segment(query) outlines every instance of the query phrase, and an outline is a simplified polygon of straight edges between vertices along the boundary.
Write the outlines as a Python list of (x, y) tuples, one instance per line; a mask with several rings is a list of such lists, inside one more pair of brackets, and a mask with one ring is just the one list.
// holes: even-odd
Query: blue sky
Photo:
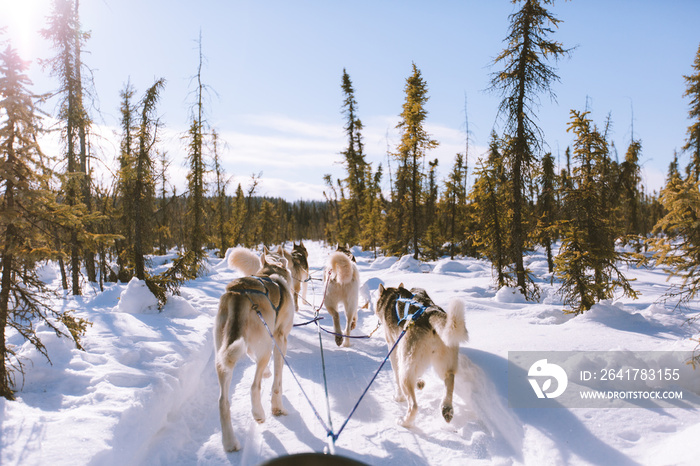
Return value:
[[(488, 91), (493, 59), (504, 48), (509, 16), (518, 6), (506, 0), (474, 1), (253, 1), (81, 0), (82, 28), (91, 32), (84, 61), (92, 70), (97, 97), (93, 118), (103, 136), (94, 140), (107, 168), (113, 167), (120, 92), (129, 79), (140, 95), (160, 76), (168, 80), (158, 107), (164, 126), (161, 147), (174, 159), (171, 176), (181, 192), (184, 178), (182, 135), (188, 125), (198, 59), (197, 40), (201, 30), (205, 64), (202, 78), (209, 87), (208, 120), (227, 143), (222, 155), (227, 173), (246, 186), (252, 173), (262, 172), (261, 194), (278, 195), (291, 199), (323, 199), (323, 175), (343, 176), (340, 153), (344, 146), (341, 77), (345, 67), (353, 82), (364, 133), (368, 161), (386, 166), (386, 151), (395, 148), (399, 135), (395, 128), (404, 98), (404, 84), (415, 61), (429, 87), (427, 130), (442, 144), (427, 155), (438, 160), (441, 179), (450, 170), (456, 152), (465, 152), (465, 95), (471, 135), (470, 166), (484, 153), (492, 129), (501, 130), (496, 111), (502, 96)], [(688, 124), (684, 76), (689, 74), (700, 43), (700, 2), (693, 0), (651, 1), (643, 0), (558, 0), (549, 8), (562, 22), (552, 37), (575, 50), (556, 65), (561, 81), (553, 85), (557, 101), (542, 96), (538, 117), (550, 152), (562, 158), (573, 137), (566, 130), (570, 109), (590, 108), (594, 121), (601, 127), (610, 112), (614, 124), (612, 138), (622, 159), (630, 141), (633, 120), (635, 138), (641, 139), (644, 178), (650, 189), (660, 189), (674, 151), (684, 144)], [(37, 58), (47, 58), (53, 53), (36, 31), (46, 23), (50, 0), (0, 0), (0, 23), (9, 25), (7, 35), (25, 58), (34, 62), (30, 73), (38, 93), (55, 89), (55, 82), (37, 65)]]

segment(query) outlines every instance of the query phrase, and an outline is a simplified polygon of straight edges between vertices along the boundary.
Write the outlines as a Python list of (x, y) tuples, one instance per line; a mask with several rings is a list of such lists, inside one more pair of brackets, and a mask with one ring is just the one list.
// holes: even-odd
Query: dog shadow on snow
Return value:
[[(634, 465), (638, 464), (621, 452), (599, 439), (566, 407), (519, 409), (508, 407), (508, 370), (519, 370), (523, 372), (522, 376), (526, 377), (525, 371), (509, 366), (508, 360), (492, 353), (469, 348), (462, 348), (459, 356), (467, 356), (476, 368), (472, 368), (471, 374), (461, 374), (471, 379), (466, 382), (472, 385), (471, 404), (495, 436), (503, 436), (516, 453), (519, 460), (523, 461), (524, 441), (524, 425), (530, 425), (549, 438), (565, 462), (569, 463), (574, 455), (592, 464)], [(521, 424), (515, 427), (511, 424), (513, 419)]]

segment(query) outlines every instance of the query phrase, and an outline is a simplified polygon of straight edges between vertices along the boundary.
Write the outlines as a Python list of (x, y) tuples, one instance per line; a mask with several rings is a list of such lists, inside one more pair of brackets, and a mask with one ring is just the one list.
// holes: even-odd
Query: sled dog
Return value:
[[(354, 262), (354, 257), (349, 250), (345, 251), (338, 250), (331, 253), (326, 269), (326, 276), (327, 282), (324, 300), (325, 306), (333, 320), (336, 345), (350, 346), (350, 339), (340, 335), (350, 335), (351, 330), (356, 328), (358, 307), (360, 280), (359, 273)], [(345, 334), (341, 331), (338, 308), (341, 303), (344, 307), (346, 318), (346, 325)]]
[(396, 401), (402, 402), (408, 398), (408, 406), (405, 416), (397, 421), (406, 428), (412, 425), (418, 410), (414, 388), (422, 389), (424, 384), (420, 377), (430, 365), (444, 381), (446, 390), (441, 406), (442, 416), (448, 423), (452, 420), (454, 413), (452, 402), (455, 377), (458, 367), (459, 343), (468, 340), (468, 332), (465, 325), (464, 314), (465, 309), (462, 300), (452, 299), (446, 311), (434, 304), (424, 289), (414, 288), (409, 291), (401, 285), (397, 288), (386, 288), (380, 284), (378, 301), (375, 311), (384, 328), (385, 338), (389, 348), (393, 348), (405, 325), (407, 316), (423, 308), (424, 312), (414, 320), (391, 355), (390, 359), (397, 387), (395, 397)]
[[(231, 420), (229, 392), (233, 369), (237, 361), (246, 353), (257, 364), (250, 392), (253, 418), (260, 423), (264, 422), (265, 414), (261, 401), (261, 379), (274, 350), (273, 366), (274, 370), (271, 405), (272, 415), (286, 415), (282, 399), (282, 384), (283, 356), (287, 347), (287, 338), (293, 326), (294, 308), (290, 287), (286, 259), (263, 254), (259, 260), (260, 268), (251, 276), (236, 279), (229, 283), (220, 301), (214, 327), (215, 363), (220, 389), (219, 406), (223, 445), (226, 451), (240, 450), (240, 444), (234, 433)], [(253, 258), (258, 259), (251, 251), (242, 249), (229, 255), (229, 264), (246, 273), (245, 267), (253, 268)], [(261, 314), (274, 337), (274, 341), (281, 351), (275, 350), (273, 341), (256, 311)]]
[(277, 252), (282, 252), (287, 260), (291, 278), (292, 287), (294, 295), (294, 304), (297, 311), (299, 310), (298, 299), (300, 293), (303, 300), (306, 301), (309, 274), (308, 257), (308, 253), (302, 241), (297, 245), (294, 241), (291, 253), (280, 246)]

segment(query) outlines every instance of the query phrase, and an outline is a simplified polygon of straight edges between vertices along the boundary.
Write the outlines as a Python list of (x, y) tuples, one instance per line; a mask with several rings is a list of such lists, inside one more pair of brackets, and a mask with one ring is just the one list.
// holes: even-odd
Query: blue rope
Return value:
[(408, 328), (404, 328), (394, 344), (382, 362), (367, 386), (339, 430), (336, 434), (330, 433), (332, 436), (334, 441), (336, 441), (353, 415), (374, 381), (396, 347), (405, 334)]
[(317, 419), (318, 419), (322, 426), (329, 436), (333, 434), (331, 429), (330, 431), (313, 405), (310, 399), (307, 395), (300, 383), (296, 375), (292, 369), (285, 355), (278, 346), (276, 341), (273, 335), (259, 309), (255, 309), (258, 316), (267, 330), (268, 333), (272, 340), (275, 347), (281, 354), (285, 363), (289, 369), (294, 379), (298, 385), (301, 391), (311, 408)]
[[(320, 330), (325, 330), (317, 322), (322, 319), (317, 316), (311, 321), (306, 323), (316, 322), (318, 330), (324, 385), (328, 416), (328, 421), (330, 428), (325, 423), (309, 398), (291, 367), (285, 355), (280, 349), (269, 327), (257, 306), (253, 304), (254, 309), (265, 327), (274, 344), (276, 349), (282, 354), (283, 359), (293, 377), (314, 414), (326, 432), (327, 436), (333, 441), (332, 445), (334, 448), (335, 443), (353, 415), (359, 406), (364, 397), (397, 346), (415, 320), (423, 314), (427, 307), (417, 302), (411, 298), (398, 298), (396, 305), (397, 316), (400, 322), (407, 321), (401, 333), (391, 348), (347, 417), (336, 434), (333, 432), (324, 354), (322, 340)], [(408, 314), (402, 318), (399, 313), (399, 302), (408, 303), (408, 307), (414, 305), (419, 308), (414, 314)], [(262, 292), (255, 290), (251, 290), (262, 294)]]
[(316, 319), (316, 323), (318, 330), (318, 335), (320, 348), (320, 352), (322, 365), (322, 370), (327, 409), (328, 421), (330, 428), (326, 429), (327, 433), (327, 437), (331, 438), (333, 442), (333, 447), (335, 441), (337, 437), (333, 432), (331, 413), (327, 381), (325, 361), (323, 346), (320, 329), (322, 328), (318, 323), (318, 319)]

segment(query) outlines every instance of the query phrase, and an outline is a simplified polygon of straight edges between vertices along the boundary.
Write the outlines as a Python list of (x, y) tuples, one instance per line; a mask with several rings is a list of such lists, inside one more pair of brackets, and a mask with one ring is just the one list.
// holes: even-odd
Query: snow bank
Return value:
[(465, 273), (470, 271), (470, 270), (466, 263), (458, 260), (453, 260), (446, 258), (438, 261), (433, 270), (432, 273), (444, 274), (451, 273)]
[(390, 271), (397, 272), (423, 273), (430, 272), (431, 266), (427, 264), (415, 259), (410, 255), (405, 255), (400, 258), (401, 259), (390, 267)]
[(148, 288), (145, 282), (134, 277), (128, 284), (126, 288), (121, 294), (117, 309), (121, 312), (132, 314), (154, 314), (159, 312), (157, 299)]
[(393, 266), (398, 260), (398, 258), (391, 256), (386, 257), (380, 257), (373, 261), (370, 265), (369, 269), (375, 271), (380, 270), (387, 269)]
[(519, 288), (505, 286), (500, 288), (497, 292), (495, 297), (495, 301), (499, 303), (527, 303), (526, 299)]

